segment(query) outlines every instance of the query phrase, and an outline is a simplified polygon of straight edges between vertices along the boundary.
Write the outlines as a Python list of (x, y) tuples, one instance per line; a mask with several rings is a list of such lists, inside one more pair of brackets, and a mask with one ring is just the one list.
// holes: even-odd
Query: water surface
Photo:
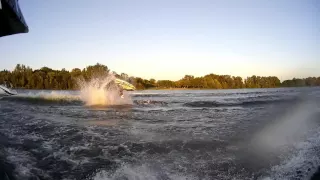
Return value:
[(0, 100), (0, 179), (97, 179), (141, 179), (145, 180), (206, 179), (310, 179), (320, 164), (320, 108), (319, 104), (320, 94), (320, 88), (284, 88), (278, 89), (205, 90), (159, 91), (140, 91), (130, 92), (127, 96), (128, 100), (120, 105), (108, 106), (104, 105), (88, 106), (82, 101), (78, 91), (36, 91), (20, 90), (18, 96), (4, 97)]

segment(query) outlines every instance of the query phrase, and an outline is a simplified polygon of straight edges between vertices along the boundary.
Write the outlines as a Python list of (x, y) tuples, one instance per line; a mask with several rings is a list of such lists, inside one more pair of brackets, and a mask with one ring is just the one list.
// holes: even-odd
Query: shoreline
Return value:
[(141, 89), (137, 89), (137, 91), (150, 90), (230, 90), (247, 89), (273, 89), (290, 88), (320, 88), (320, 86), (299, 86), (297, 87), (277, 87), (261, 88), (235, 88), (219, 89), (203, 88), (157, 88)]
[[(260, 88), (231, 88), (221, 89), (203, 88), (157, 88), (139, 89), (134, 90), (137, 91), (145, 91), (150, 90), (154, 91), (161, 90), (173, 90), (171, 91), (178, 90), (232, 90), (249, 89), (274, 89), (291, 88), (320, 88), (320, 86), (298, 86), (296, 87), (278, 87)], [(78, 91), (81, 89), (37, 89), (19, 88), (11, 88), (14, 90), (30, 90), (47, 91)], [(135, 92), (133, 91), (127, 91), (130, 92)]]

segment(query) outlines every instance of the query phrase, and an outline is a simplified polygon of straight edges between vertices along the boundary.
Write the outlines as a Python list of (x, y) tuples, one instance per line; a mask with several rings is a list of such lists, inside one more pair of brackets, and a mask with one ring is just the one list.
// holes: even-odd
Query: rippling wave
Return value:
[(320, 90), (310, 89), (290, 89), (228, 90), (179, 91), (145, 91), (127, 92), (133, 103), (123, 104), (88, 104), (81, 96), (80, 91), (38, 91), (18, 90), (20, 95), (0, 98), (0, 179), (8, 180), (23, 179), (35, 179), (54, 180), (58, 179), (103, 180), (109, 179), (162, 180), (188, 179), (195, 180), (202, 179), (206, 180), (217, 179), (316, 179), (320, 163), (320, 140), (319, 128), (320, 106), (319, 102)]
[[(174, 103), (183, 103), (183, 106), (190, 107), (214, 107), (241, 106), (245, 106), (265, 104), (278, 103), (290, 101), (294, 101), (296, 99), (284, 99), (279, 96), (269, 95), (257, 95), (252, 97), (248, 97), (236, 96), (236, 98), (226, 99), (222, 101), (209, 101), (207, 100), (186, 102), (180, 101), (170, 101), (170, 99), (165, 101), (158, 100), (154, 100), (154, 98), (159, 98), (172, 96), (177, 97), (181, 97), (174, 94), (158, 94), (148, 94), (144, 95), (140, 94), (128, 94), (126, 95), (135, 98), (145, 98), (143, 99), (137, 99), (133, 101), (134, 104), (139, 105), (160, 105), (162, 106)], [(79, 93), (71, 94), (67, 92), (60, 92), (53, 91), (49, 92), (23, 93), (19, 95), (3, 97), (2, 100), (14, 101), (18, 101), (30, 103), (45, 104), (54, 104), (56, 103), (62, 105), (81, 105), (86, 104)], [(213, 93), (209, 94), (208, 93), (204, 94), (201, 94), (201, 96), (211, 98)], [(131, 104), (122, 102), (120, 105)], [(241, 93), (232, 93), (230, 94), (232, 95)], [(216, 93), (219, 97), (221, 93)], [(225, 95), (231, 95), (226, 92)], [(96, 104), (91, 104), (92, 107)], [(243, 94), (249, 94), (247, 93), (242, 93)], [(261, 94), (260, 92), (257, 94)]]

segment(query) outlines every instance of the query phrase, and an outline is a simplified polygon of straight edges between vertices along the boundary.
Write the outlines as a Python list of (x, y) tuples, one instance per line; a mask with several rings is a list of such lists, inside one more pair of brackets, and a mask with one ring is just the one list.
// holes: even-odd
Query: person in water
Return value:
[(123, 90), (123, 89), (120, 85), (119, 88), (119, 94), (122, 99), (124, 97)]
[(113, 90), (118, 91), (119, 96), (120, 96), (122, 99), (124, 95), (123, 90), (124, 90), (122, 86), (118, 84), (117, 84), (113, 81), (111, 81), (111, 82), (107, 84), (104, 88), (108, 91)]

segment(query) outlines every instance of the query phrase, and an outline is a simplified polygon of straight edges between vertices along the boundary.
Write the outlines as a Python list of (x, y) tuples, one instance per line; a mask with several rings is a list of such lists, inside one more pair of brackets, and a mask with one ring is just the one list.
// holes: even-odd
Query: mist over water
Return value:
[(310, 129), (316, 124), (312, 118), (319, 110), (316, 103), (304, 101), (298, 104), (294, 105), (288, 109), (283, 108), (283, 113), (279, 114), (278, 116), (270, 117), (270, 122), (272, 122), (258, 132), (258, 133), (255, 137), (254, 141), (259, 147), (265, 151), (275, 151), (284, 146), (293, 144), (300, 141), (303, 136), (307, 134)]

